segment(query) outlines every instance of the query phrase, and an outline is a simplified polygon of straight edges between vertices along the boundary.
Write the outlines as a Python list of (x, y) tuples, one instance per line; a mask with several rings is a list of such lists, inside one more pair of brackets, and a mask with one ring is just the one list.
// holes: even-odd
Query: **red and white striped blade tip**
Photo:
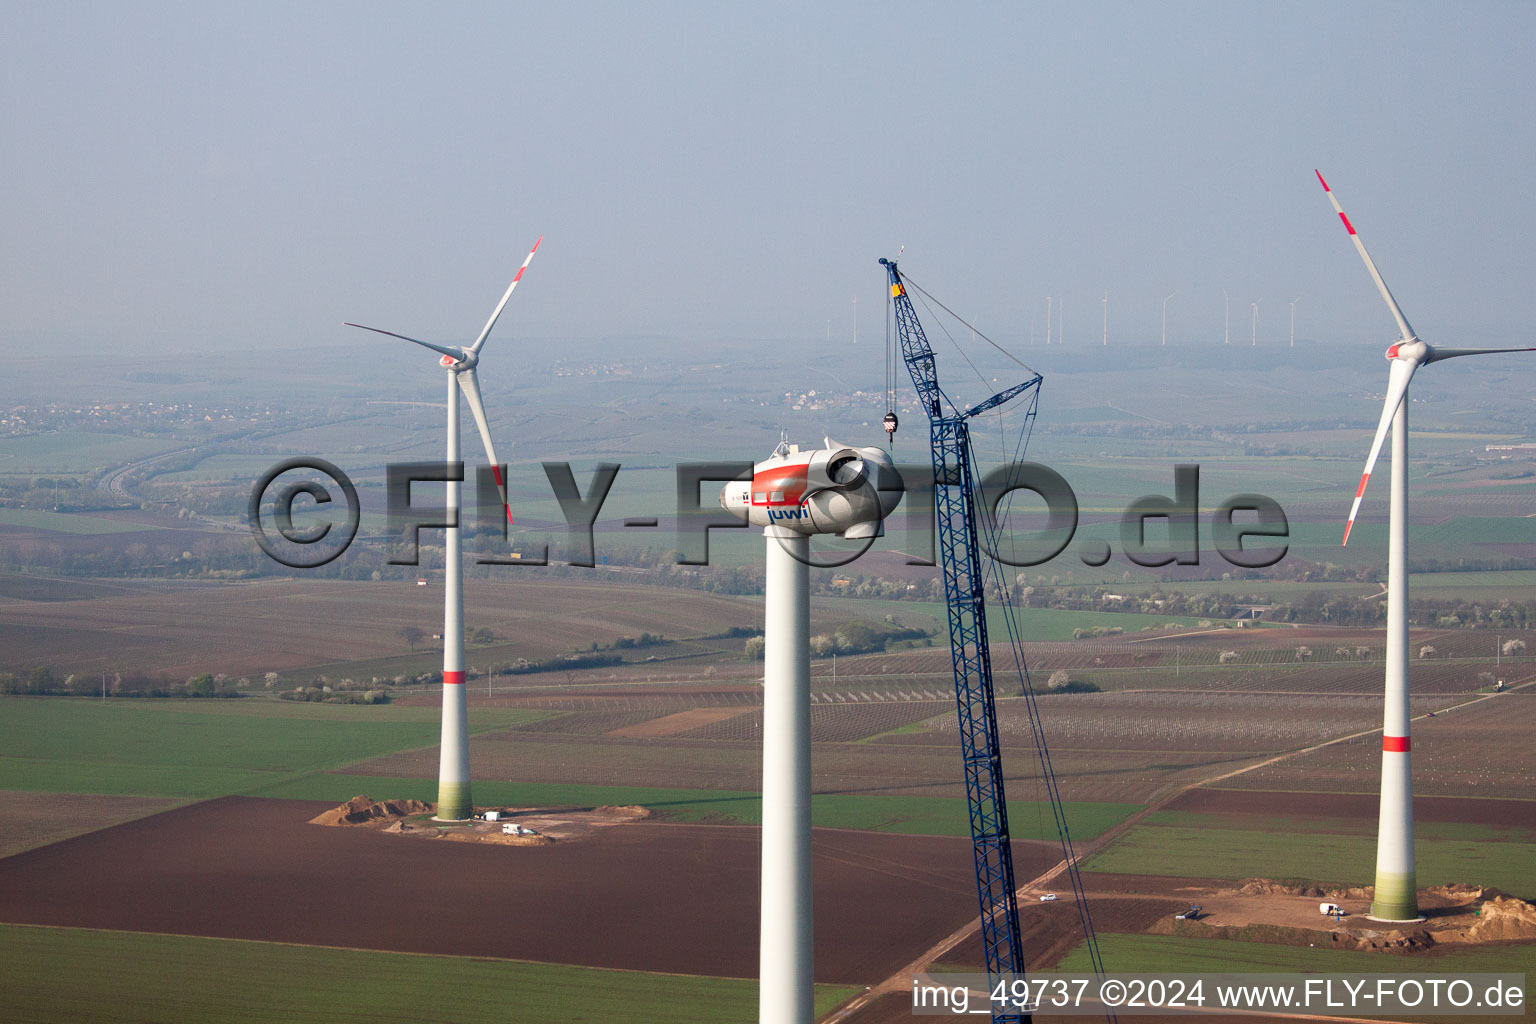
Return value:
[(1367, 484), (1371, 474), (1367, 472), (1362, 475), (1350, 512), (1341, 546), (1347, 546), (1348, 539), (1359, 510)]

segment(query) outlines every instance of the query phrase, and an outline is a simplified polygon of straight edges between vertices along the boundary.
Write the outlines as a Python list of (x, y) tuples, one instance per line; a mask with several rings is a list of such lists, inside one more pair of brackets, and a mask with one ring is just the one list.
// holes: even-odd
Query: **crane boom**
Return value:
[[(969, 418), (1040, 386), (1040, 374), (967, 409), (959, 409), (940, 389), (934, 357), (895, 261), (880, 259), (886, 269), (901, 350), (923, 408), (929, 417), (939, 556), (945, 591), (954, 681), (975, 864), (982, 937), (988, 974), (994, 984), (1003, 977), (1023, 977), (1024, 968), (996, 713), (976, 515), (977, 487), (969, 437)], [(994, 1022), (1021, 1022), (1027, 1018), (1021, 1013), (994, 1012)]]

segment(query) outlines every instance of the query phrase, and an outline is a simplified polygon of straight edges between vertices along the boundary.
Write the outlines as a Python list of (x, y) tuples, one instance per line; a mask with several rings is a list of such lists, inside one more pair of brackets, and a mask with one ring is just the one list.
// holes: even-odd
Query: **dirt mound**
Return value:
[(1484, 902), (1480, 909), (1481, 920), (1469, 930), (1469, 936), (1475, 941), (1499, 941), (1536, 939), (1536, 905), (1514, 897), (1498, 896)]
[(1244, 879), (1237, 891), (1240, 896), (1296, 896), (1331, 900), (1335, 902), (1346, 901), (1368, 901), (1373, 898), (1373, 887), (1328, 887), (1280, 882), (1260, 878)]
[(335, 826), (368, 824), (383, 819), (402, 819), (411, 815), (432, 812), (435, 805), (415, 800), (374, 801), (366, 795), (359, 795), (336, 808), (327, 811), (310, 820), (311, 824)]
[(594, 808), (594, 814), (608, 815), (636, 820), (648, 818), (651, 814), (650, 809), (641, 805), (605, 805)]
[(1528, 941), (1536, 939), (1536, 907), (1532, 903), (1491, 890), (1486, 890), (1479, 894), (1487, 896), (1476, 909), (1477, 920), (1468, 926), (1434, 932), (1435, 938), (1440, 941), (1480, 943), (1479, 942)]

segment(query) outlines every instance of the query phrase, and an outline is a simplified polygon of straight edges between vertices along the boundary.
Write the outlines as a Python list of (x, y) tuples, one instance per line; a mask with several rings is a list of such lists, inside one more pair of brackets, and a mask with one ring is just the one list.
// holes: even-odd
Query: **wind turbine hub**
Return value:
[(1433, 352), (1427, 344), (1415, 338), (1409, 341), (1395, 343), (1386, 350), (1385, 357), (1390, 360), (1403, 359), (1422, 361)]

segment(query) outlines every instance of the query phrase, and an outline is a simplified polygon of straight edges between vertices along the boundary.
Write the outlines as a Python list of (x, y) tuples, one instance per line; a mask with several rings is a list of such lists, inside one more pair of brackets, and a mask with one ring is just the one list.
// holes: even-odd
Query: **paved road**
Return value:
[(133, 495), (127, 490), (125, 479), (132, 472), (195, 450), (195, 446), (159, 454), (109, 471), (98, 480), (96, 486), (98, 490), (105, 491), (125, 500), (133, 500)]

